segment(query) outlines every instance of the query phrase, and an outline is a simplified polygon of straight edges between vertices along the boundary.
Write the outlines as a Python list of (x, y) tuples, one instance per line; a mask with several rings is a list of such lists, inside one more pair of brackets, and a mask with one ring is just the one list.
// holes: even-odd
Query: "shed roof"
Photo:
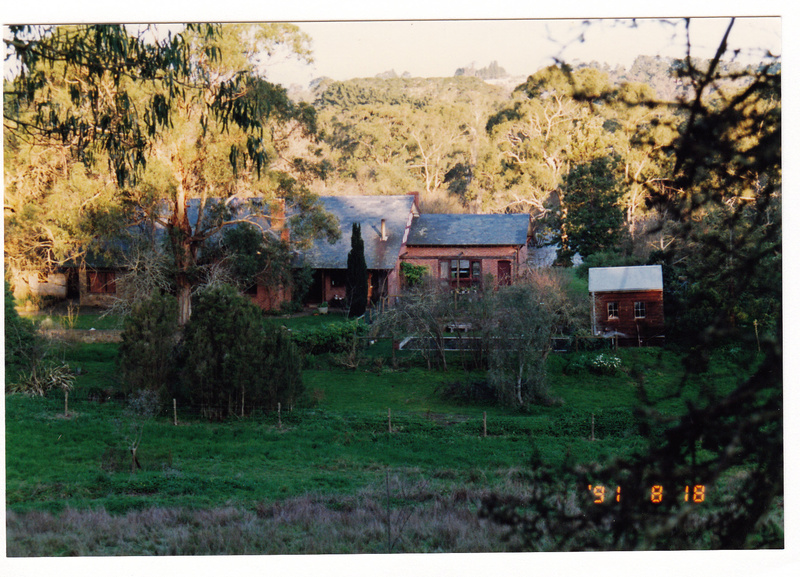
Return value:
[(412, 225), (407, 245), (412, 246), (521, 246), (527, 243), (530, 218), (528, 214), (424, 214), (415, 219)]
[(662, 269), (661, 265), (649, 265), (645, 266), (609, 267), (589, 268), (589, 292), (627, 291), (644, 290), (663, 290)]
[[(326, 211), (336, 216), (340, 224), (341, 238), (332, 245), (324, 239), (316, 240), (308, 251), (304, 252), (303, 262), (316, 269), (347, 269), (347, 255), (351, 248), (352, 225), (360, 222), (366, 261), (368, 269), (377, 270), (393, 269), (398, 259), (409, 217), (414, 206), (415, 199), (414, 195), (391, 195), (389, 196), (328, 196), (320, 197)], [(380, 237), (381, 219), (386, 221), (387, 240), (382, 241)]]

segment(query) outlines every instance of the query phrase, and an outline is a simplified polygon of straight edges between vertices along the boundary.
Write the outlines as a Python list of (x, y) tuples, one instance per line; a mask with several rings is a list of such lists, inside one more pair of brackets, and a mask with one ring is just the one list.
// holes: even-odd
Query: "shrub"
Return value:
[(9, 286), (8, 282), (5, 282), (5, 315), (4, 326), (5, 348), (5, 367), (8, 374), (19, 371), (32, 365), (36, 351), (40, 343), (36, 333), (36, 326), (30, 320), (20, 317), (15, 306), (15, 300)]
[(166, 391), (168, 383), (174, 376), (178, 309), (176, 300), (173, 296), (156, 294), (151, 298), (136, 305), (130, 315), (126, 317), (122, 334), (118, 360), (122, 378), (126, 385), (128, 391), (144, 389), (160, 392)]
[(296, 347), (284, 330), (263, 322), (260, 310), (233, 287), (223, 285), (207, 289), (199, 294), (192, 316), (185, 329), (182, 380), (191, 402), (200, 406), (201, 413), (207, 418), (216, 419), (252, 411), (255, 407), (276, 408), (278, 402), (292, 406), (299, 398), (302, 391), (301, 374), (302, 360)]
[(400, 262), (400, 268), (401, 276), (404, 282), (405, 286), (410, 288), (415, 287), (422, 286), (425, 280), (429, 275), (430, 269), (423, 265), (417, 265), (407, 262)]
[(620, 358), (606, 353), (602, 353), (591, 358), (590, 369), (593, 373), (601, 375), (615, 375), (621, 366), (622, 362)]
[(16, 382), (9, 386), (10, 392), (19, 392), (36, 396), (44, 396), (52, 389), (58, 389), (64, 391), (72, 390), (75, 381), (75, 377), (68, 364), (55, 362), (44, 362), (36, 363), (27, 371), (22, 372)]
[(618, 357), (608, 353), (590, 354), (584, 353), (574, 355), (568, 364), (563, 368), (563, 372), (568, 375), (574, 375), (588, 372), (597, 375), (614, 375), (618, 372), (622, 365), (622, 360)]
[(291, 333), (291, 339), (304, 355), (316, 355), (330, 353), (344, 353), (352, 349), (354, 336), (360, 336), (366, 334), (366, 325), (358, 319), (341, 323), (333, 323), (310, 329), (297, 330)]

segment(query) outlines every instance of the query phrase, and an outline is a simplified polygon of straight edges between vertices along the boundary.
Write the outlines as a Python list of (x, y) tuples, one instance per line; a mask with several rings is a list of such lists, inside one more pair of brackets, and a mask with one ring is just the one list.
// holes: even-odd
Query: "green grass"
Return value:
[(292, 330), (311, 329), (338, 323), (347, 322), (346, 316), (337, 312), (330, 312), (329, 314), (323, 315), (318, 313), (296, 316), (286, 316), (268, 317), (273, 323), (280, 326), (284, 326)]
[[(432, 371), (416, 366), (395, 370), (366, 363), (371, 370), (305, 369), (304, 382), (315, 405), (282, 412), (280, 427), (275, 412), (213, 424), (179, 411), (179, 426), (173, 426), (170, 409), (145, 424), (138, 456), (143, 469), (132, 474), (128, 445), (132, 422), (120, 402), (90, 402), (88, 392), (99, 388), (113, 390), (119, 383), (114, 361), (118, 345), (110, 344), (69, 345), (63, 352), (72, 367), (81, 367), (68, 417), (64, 417), (63, 395), (35, 398), (6, 394), (6, 472), (7, 510), (16, 513), (104, 510), (117, 516), (159, 507), (171, 510), (218, 511), (227, 508), (251, 512), (267, 504), (308, 497), (337, 503), (369, 493), (376, 500), (387, 471), (415, 485), (423, 498), (448, 499), (462, 492), (473, 496), (508, 487), (509, 479), (525, 469), (535, 446), (546, 461), (558, 462), (567, 454), (582, 462), (627, 455), (643, 446), (631, 408), (639, 402), (639, 386), (666, 413), (681, 414), (687, 398), (702, 403), (705, 383), (712, 381), (724, 392), (734, 385), (743, 368), (724, 351), (712, 359), (707, 373), (679, 388), (684, 373), (679, 354), (663, 349), (628, 349), (617, 352), (624, 365), (617, 375), (567, 374), (572, 355), (550, 355), (548, 367), (552, 395), (561, 401), (548, 406), (537, 406), (524, 413), (495, 406), (463, 405), (442, 398), (441, 386), (451, 381), (483, 377), (460, 370)], [(476, 506), (473, 499), (452, 504), (459, 511)], [(482, 437), (483, 413), (487, 414), (488, 437)], [(595, 441), (589, 440), (592, 415), (595, 420)], [(391, 409), (392, 433), (388, 429), (388, 410)]]

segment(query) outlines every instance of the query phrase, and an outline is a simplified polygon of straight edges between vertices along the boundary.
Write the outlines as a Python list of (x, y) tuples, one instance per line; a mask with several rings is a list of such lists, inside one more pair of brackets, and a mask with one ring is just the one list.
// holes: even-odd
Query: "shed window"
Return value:
[(116, 294), (115, 275), (115, 271), (88, 271), (88, 284), (90, 293), (105, 294)]
[(608, 319), (619, 319), (619, 302), (609, 302), (607, 306), (608, 308)]
[(646, 317), (646, 306), (645, 302), (634, 302), (634, 317), (638, 319)]

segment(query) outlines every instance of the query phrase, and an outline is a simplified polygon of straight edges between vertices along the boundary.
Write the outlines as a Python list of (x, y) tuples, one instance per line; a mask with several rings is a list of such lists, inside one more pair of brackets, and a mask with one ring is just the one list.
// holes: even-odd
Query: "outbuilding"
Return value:
[(591, 296), (592, 314), (592, 332), (594, 336), (617, 337), (620, 345), (635, 346), (650, 346), (663, 344), (664, 336), (663, 278), (661, 265), (649, 265), (647, 266), (603, 267), (589, 268), (589, 291)]

